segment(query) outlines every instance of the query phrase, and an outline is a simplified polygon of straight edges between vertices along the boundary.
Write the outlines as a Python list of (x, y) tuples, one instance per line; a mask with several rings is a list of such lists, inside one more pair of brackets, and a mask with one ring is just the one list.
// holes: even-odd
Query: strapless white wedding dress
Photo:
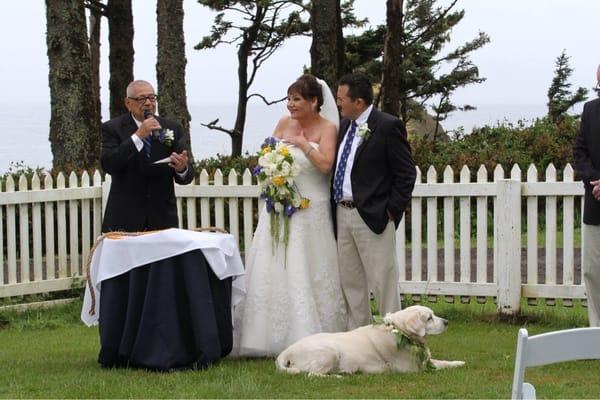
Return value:
[[(311, 199), (308, 209), (299, 210), (290, 218), (289, 243), (286, 250), (282, 242), (273, 250), (270, 228), (270, 216), (264, 207), (260, 214), (252, 245), (246, 256), (246, 279), (247, 291), (246, 298), (234, 309), (234, 345), (233, 356), (275, 356), (291, 344), (302, 338), (315, 333), (343, 331), (347, 328), (346, 309), (340, 284), (337, 256), (330, 206), (329, 176), (321, 173), (296, 146), (289, 149), (301, 168), (296, 184), (302, 196)], [(318, 144), (310, 143), (313, 147), (318, 148)]]

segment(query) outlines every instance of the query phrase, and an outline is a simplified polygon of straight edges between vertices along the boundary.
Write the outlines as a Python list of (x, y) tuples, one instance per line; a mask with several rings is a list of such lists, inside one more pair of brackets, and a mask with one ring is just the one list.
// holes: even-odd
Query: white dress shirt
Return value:
[[(358, 126), (366, 123), (374, 105), (370, 105), (355, 121), (357, 125), (353, 142), (352, 143), (344, 175), (342, 189), (342, 201), (353, 201), (351, 178), (350, 178), (356, 152), (356, 151), (363, 139), (362, 137), (358, 136)], [(351, 128), (351, 123), (340, 145), (336, 163), (336, 172), (339, 168), (339, 164), (342, 153), (341, 148), (342, 150), (348, 137), (348, 133)]]

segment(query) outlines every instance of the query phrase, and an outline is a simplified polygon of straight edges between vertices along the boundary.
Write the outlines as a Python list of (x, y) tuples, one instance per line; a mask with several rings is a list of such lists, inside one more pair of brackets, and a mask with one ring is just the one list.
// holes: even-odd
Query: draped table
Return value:
[(106, 367), (138, 367), (156, 370), (168, 370), (188, 368), (203, 368), (229, 353), (232, 347), (232, 308), (245, 294), (244, 269), (234, 236), (229, 234), (170, 229), (136, 236), (106, 237), (97, 245), (90, 264), (89, 283), (86, 287), (81, 316), (88, 327), (99, 323), (100, 339), (99, 363)]

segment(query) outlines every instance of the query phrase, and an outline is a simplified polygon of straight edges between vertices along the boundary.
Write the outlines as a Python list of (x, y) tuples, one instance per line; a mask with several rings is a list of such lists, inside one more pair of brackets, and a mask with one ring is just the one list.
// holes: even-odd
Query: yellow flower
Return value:
[(272, 183), (276, 186), (282, 186), (285, 182), (285, 178), (279, 174), (272, 179)]
[(304, 209), (308, 208), (310, 204), (310, 200), (307, 198), (302, 198), (301, 202), (300, 203), (300, 209)]
[(264, 155), (270, 153), (272, 149), (270, 148), (272, 147), (267, 146), (263, 148), (261, 152)]
[(279, 149), (278, 153), (285, 157), (289, 155), (289, 150), (287, 146), (283, 146)]

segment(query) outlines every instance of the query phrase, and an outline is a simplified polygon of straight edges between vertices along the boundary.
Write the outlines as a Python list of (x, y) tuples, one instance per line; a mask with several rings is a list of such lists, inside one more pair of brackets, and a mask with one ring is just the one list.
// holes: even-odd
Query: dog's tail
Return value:
[(284, 351), (277, 357), (276, 362), (277, 369), (280, 371), (292, 374), (297, 374), (301, 372), (301, 370), (293, 366), (293, 364), (291, 358), (286, 351)]

